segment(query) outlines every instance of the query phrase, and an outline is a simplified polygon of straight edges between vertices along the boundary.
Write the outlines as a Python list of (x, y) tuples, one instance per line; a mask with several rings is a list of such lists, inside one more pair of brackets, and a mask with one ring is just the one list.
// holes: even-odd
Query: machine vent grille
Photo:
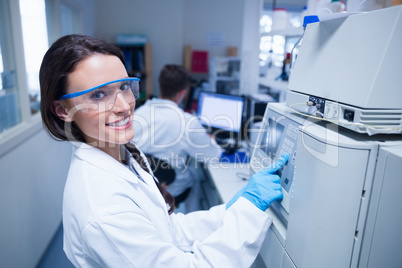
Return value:
[(366, 111), (362, 111), (361, 113), (360, 122), (364, 124), (373, 125), (394, 126), (398, 126), (402, 124), (402, 112), (380, 112), (378, 111), (374, 112)]

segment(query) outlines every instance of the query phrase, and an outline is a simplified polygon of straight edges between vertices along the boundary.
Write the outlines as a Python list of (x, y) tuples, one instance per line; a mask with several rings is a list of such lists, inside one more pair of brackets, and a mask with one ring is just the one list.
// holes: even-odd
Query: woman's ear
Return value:
[(73, 121), (71, 116), (69, 114), (68, 109), (63, 106), (61, 102), (62, 101), (57, 100), (55, 101), (53, 101), (51, 107), (51, 111), (58, 117), (62, 120), (66, 122), (71, 122)]

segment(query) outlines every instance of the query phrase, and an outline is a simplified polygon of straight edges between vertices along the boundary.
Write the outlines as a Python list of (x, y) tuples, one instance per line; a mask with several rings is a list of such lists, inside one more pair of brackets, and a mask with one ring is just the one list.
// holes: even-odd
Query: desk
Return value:
[(214, 163), (210, 163), (206, 166), (204, 179), (201, 182), (202, 197), (201, 200), (203, 207), (207, 209), (215, 205), (229, 202), (234, 195), (247, 183), (250, 177), (249, 163), (226, 163), (216, 162)]

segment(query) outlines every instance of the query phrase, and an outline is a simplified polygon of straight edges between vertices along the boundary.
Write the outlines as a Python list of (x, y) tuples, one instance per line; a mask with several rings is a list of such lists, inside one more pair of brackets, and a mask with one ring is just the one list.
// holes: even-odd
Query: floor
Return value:
[(62, 225), (61, 223), (56, 233), (47, 250), (42, 258), (36, 268), (74, 268), (73, 264), (68, 260), (63, 250), (63, 230)]

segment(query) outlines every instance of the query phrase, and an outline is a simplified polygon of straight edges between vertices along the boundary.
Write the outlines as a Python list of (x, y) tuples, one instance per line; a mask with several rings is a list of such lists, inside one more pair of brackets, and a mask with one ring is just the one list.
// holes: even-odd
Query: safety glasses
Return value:
[(126, 78), (112, 81), (96, 86), (92, 88), (64, 95), (59, 98), (59, 100), (68, 99), (72, 98), (76, 109), (86, 112), (95, 111), (102, 112), (112, 110), (115, 105), (118, 93), (120, 93), (127, 103), (131, 103), (135, 101), (139, 96), (139, 78)]

